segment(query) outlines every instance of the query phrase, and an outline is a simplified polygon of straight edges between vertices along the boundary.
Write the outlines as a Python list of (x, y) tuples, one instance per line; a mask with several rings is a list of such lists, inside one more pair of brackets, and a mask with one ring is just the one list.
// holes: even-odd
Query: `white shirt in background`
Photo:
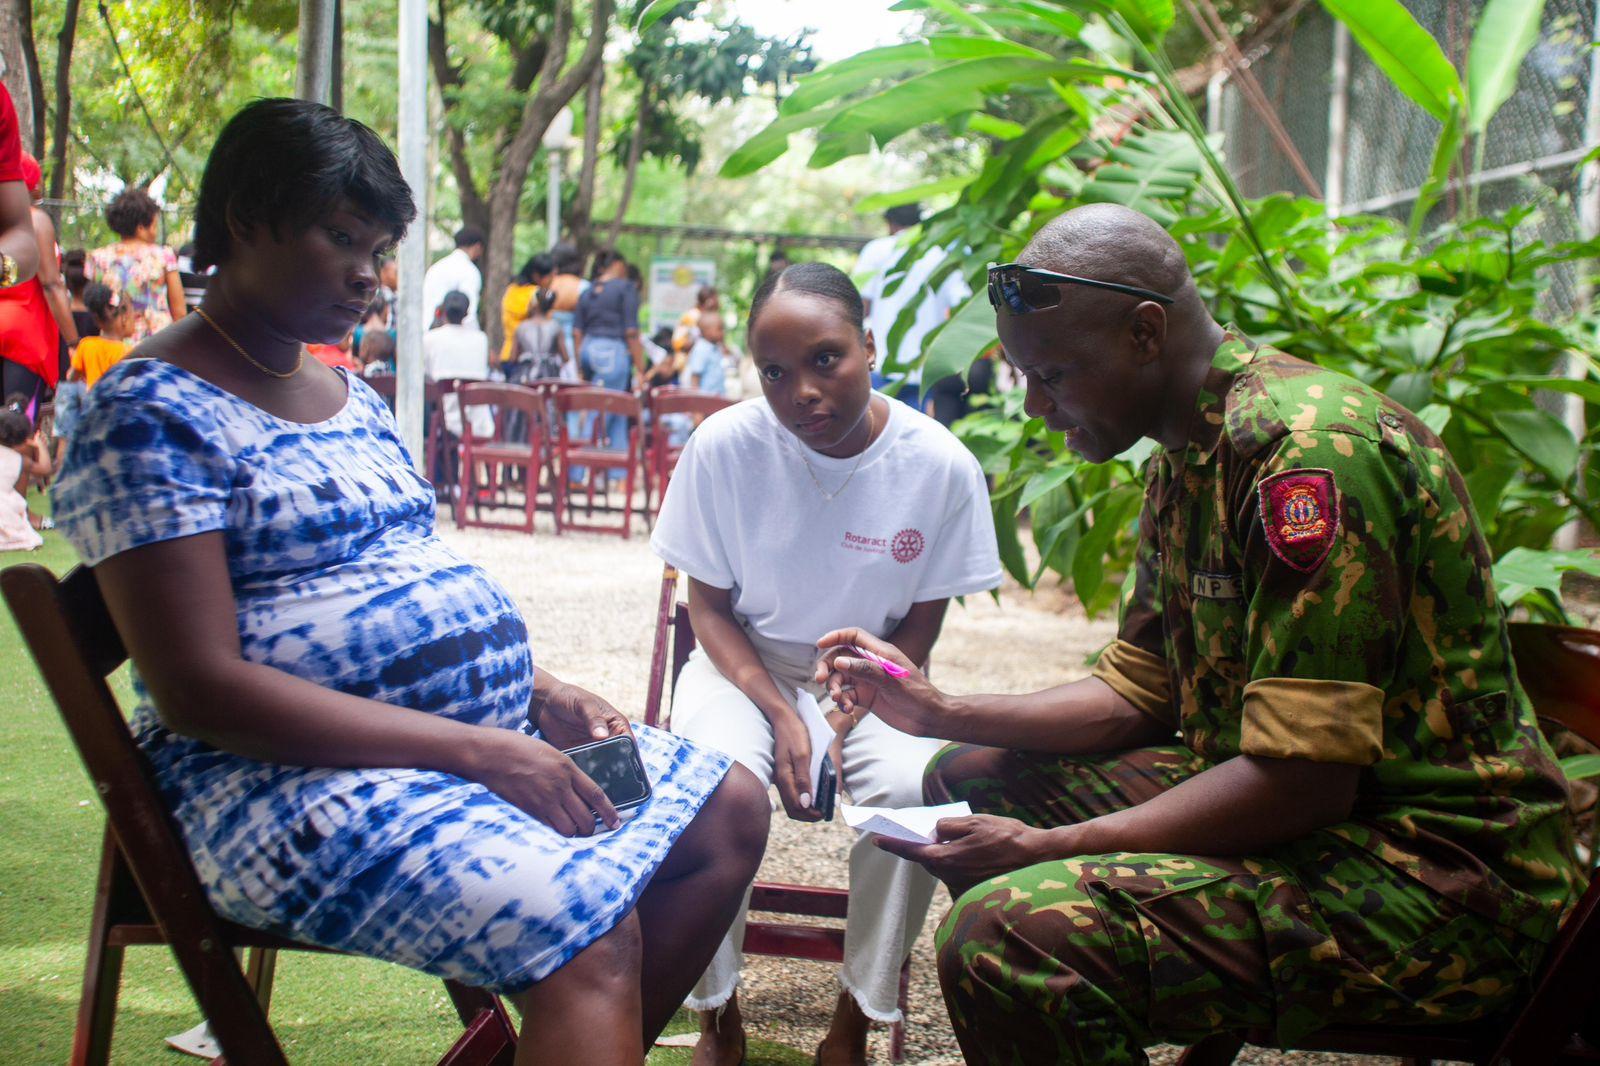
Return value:
[[(924, 338), (971, 295), (971, 291), (958, 271), (950, 274), (936, 289), (928, 291), (929, 279), (948, 256), (946, 249), (934, 248), (923, 255), (910, 270), (907, 279), (892, 293), (886, 294), (903, 272), (895, 269), (899, 255), (893, 255), (863, 291), (863, 297), (871, 303), (866, 324), (878, 350), (880, 369), (908, 365), (920, 357)], [(902, 310), (914, 299), (920, 299), (914, 320), (891, 357), (888, 347), (891, 331)], [(904, 375), (908, 384), (917, 385), (921, 382), (921, 368)], [(885, 376), (897, 381), (903, 373), (888, 368)]]
[[(754, 398), (709, 416), (692, 434), (675, 469), (650, 544), (658, 556), (703, 583), (733, 590), (732, 609), (764, 638), (808, 645), (832, 629), (856, 625), (882, 637), (888, 635), (915, 603), (997, 588), (1002, 575), (986, 484), (978, 461), (946, 428), (903, 403), (889, 402), (889, 423), (865, 453), (842, 460), (811, 451), (778, 422), (764, 398)], [(812, 476), (837, 497), (825, 500)]]
[[(425, 332), (423, 342), (423, 365), (425, 378), (431, 381), (454, 379), (488, 380), (490, 368), (488, 338), (481, 330), (461, 324), (447, 324)], [(493, 414), (488, 406), (475, 406), (469, 411), (474, 436), (491, 437), (494, 431)], [(459, 405), (454, 395), (446, 395), (441, 402), (447, 431), (459, 436), (462, 428)]]
[(479, 330), (478, 306), (482, 285), (482, 275), (477, 266), (464, 250), (458, 248), (432, 265), (425, 273), (423, 287), (424, 317), (425, 323), (432, 323), (435, 312), (446, 295), (452, 291), (459, 291), (468, 297), (469, 309), (463, 325), (472, 330)]

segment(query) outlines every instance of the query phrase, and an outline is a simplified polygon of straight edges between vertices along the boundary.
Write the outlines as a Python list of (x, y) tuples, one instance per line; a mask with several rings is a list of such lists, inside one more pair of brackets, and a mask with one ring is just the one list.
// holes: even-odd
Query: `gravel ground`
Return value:
[[(547, 515), (540, 514), (535, 535), (455, 528), (442, 512), (439, 529), (451, 545), (498, 577), (515, 596), (527, 619), (536, 662), (556, 675), (604, 695), (627, 714), (642, 718), (661, 569), (638, 522), (631, 540), (577, 532), (555, 537)], [(937, 680), (954, 691), (1018, 691), (1036, 689), (1085, 675), (1084, 657), (1110, 639), (1115, 628), (1111, 618), (1087, 619), (1073, 599), (1054, 589), (1033, 593), (1009, 586), (998, 601), (983, 595), (952, 606), (935, 657)], [(741, 1001), (751, 1030), (801, 1050), (813, 1048), (822, 1036), (839, 987), (826, 967), (796, 960), (752, 957), (746, 961)], [(806, 826), (776, 815), (760, 877), (767, 880), (843, 886), (851, 832), (839, 820), (825, 826)], [(940, 998), (931, 953), (931, 930), (949, 906), (942, 892), (913, 955), (907, 1062), (929, 1066), (961, 1063)], [(1360, 1066), (1392, 1060), (1251, 1050), (1238, 1058), (1239, 1063)], [(889, 1062), (887, 1029), (877, 1029), (870, 1047), (873, 1062)], [(1151, 1052), (1157, 1066), (1175, 1061), (1177, 1049), (1161, 1048)]]

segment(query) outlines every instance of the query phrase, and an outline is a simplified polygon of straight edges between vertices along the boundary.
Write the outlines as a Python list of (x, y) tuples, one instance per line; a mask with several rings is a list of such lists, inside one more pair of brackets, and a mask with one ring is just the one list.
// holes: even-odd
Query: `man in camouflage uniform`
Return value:
[[(903, 730), (957, 740), (928, 769), (929, 801), (968, 800), (980, 815), (941, 822), (938, 845), (881, 844), (927, 865), (960, 895), (937, 935), (941, 983), (962, 1050), (973, 1063), (1144, 1063), (1147, 1044), (1191, 1041), (1225, 1028), (1270, 1027), (1285, 1045), (1330, 1022), (1441, 1023), (1485, 1016), (1524, 990), (1566, 907), (1580, 891), (1562, 778), (1516, 679), (1486, 549), (1460, 475), (1439, 439), (1413, 415), (1369, 387), (1223, 330), (1202, 306), (1178, 247), (1156, 224), (1128, 210), (1098, 205), (1062, 215), (1035, 238), (1020, 262), (1055, 274), (1001, 267), (990, 278), (1006, 358), (1026, 377), (1028, 415), (1043, 418), (1085, 457), (1102, 462), (1147, 435), (1163, 446), (1149, 461), (1136, 571), (1117, 635), (1086, 680), (1028, 696), (946, 697), (914, 671), (897, 681), (869, 661), (835, 650), (819, 668), (850, 712), (867, 707)], [(823, 639), (858, 643), (910, 667), (891, 647), (852, 630)]]

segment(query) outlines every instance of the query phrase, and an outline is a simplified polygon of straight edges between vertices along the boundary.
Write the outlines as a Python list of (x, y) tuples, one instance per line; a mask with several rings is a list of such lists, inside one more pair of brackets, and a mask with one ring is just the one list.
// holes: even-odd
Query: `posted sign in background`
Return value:
[(710, 259), (656, 258), (651, 260), (649, 278), (649, 316), (648, 333), (653, 334), (663, 326), (675, 327), (682, 313), (694, 307), (696, 294), (701, 286), (716, 284), (716, 263)]

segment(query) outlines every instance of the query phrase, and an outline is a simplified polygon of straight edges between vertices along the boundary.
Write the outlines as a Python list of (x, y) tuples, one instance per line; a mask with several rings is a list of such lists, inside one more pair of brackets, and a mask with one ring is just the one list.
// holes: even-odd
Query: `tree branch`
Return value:
[(469, 158), (464, 134), (448, 117), (453, 108), (450, 91), (465, 85), (461, 68), (449, 62), (446, 32), (446, 0), (439, 0), (438, 21), (430, 20), (428, 26), (428, 49), (430, 61), (446, 115), (445, 138), (451, 168), (457, 187), (464, 223), (487, 229), (489, 207), (478, 189)]
[(57, 36), (57, 55), (55, 75), (55, 104), (50, 149), (50, 175), (49, 194), (51, 199), (62, 200), (68, 190), (66, 160), (70, 126), (71, 97), (70, 72), (81, 0), (66, 0), (60, 30)]

